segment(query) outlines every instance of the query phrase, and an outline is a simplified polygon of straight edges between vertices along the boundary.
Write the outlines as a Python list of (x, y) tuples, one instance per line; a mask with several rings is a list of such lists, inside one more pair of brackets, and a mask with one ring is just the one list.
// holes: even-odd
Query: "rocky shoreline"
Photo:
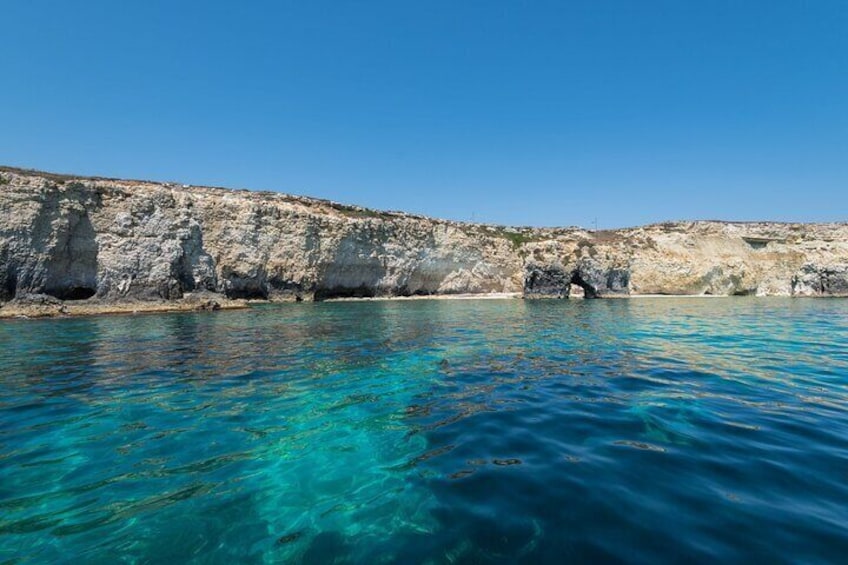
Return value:
[(14, 299), (0, 306), (0, 318), (34, 318), (84, 316), (107, 314), (127, 314), (190, 311), (212, 311), (242, 309), (250, 307), (247, 300), (231, 300), (209, 293), (203, 293), (199, 295), (187, 295), (181, 299), (156, 301), (152, 300), (143, 301), (133, 300), (121, 301), (92, 298), (87, 300), (61, 300), (46, 294), (28, 294)]
[(0, 167), (0, 317), (176, 310), (242, 308), (251, 300), (269, 301), (473, 295), (508, 295), (529, 298), (567, 298), (578, 293), (588, 298), (664, 295), (848, 296), (848, 224), (743, 223), (710, 221), (674, 222), (615, 230), (592, 231), (579, 228), (524, 228), (447, 221), (397, 212), (383, 212), (322, 200), (275, 193), (190, 186), (180, 184), (70, 176)]

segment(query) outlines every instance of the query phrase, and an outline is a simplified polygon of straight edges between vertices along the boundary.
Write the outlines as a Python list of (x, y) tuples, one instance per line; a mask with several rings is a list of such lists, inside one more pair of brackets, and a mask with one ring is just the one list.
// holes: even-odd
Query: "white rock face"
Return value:
[(206, 188), (186, 188), (157, 183), (87, 179), (72, 179), (0, 171), (0, 297), (7, 300), (20, 293), (45, 293), (61, 298), (110, 298), (173, 299), (198, 290), (221, 292), (231, 297), (312, 299), (339, 296), (369, 296), (459, 293), (521, 292), (521, 260), (509, 239), (487, 235), (485, 228), (395, 214), (385, 214), (326, 202), (277, 194)]
[(46, 294), (62, 299), (171, 300), (196, 291), (220, 292), (231, 298), (312, 299), (354, 296), (521, 292), (528, 297), (568, 297), (573, 284), (583, 289), (587, 298), (632, 294), (795, 295), (799, 296), (848, 295), (848, 225), (697, 222), (671, 223), (612, 231), (590, 232), (579, 229), (518, 229), (443, 221), (397, 213), (380, 212), (288, 195), (133, 181), (66, 177), (5, 168), (0, 170), (0, 302), (28, 294)]

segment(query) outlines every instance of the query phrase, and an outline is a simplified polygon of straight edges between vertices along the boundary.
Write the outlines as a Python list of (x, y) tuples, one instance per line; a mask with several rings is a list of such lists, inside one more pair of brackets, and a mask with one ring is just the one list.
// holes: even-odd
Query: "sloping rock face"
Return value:
[(188, 293), (218, 293), (229, 298), (320, 300), (328, 298), (473, 293), (522, 293), (527, 297), (568, 297), (573, 284), (589, 298), (649, 294), (848, 296), (848, 226), (844, 224), (803, 224), (691, 222), (662, 224), (614, 231), (591, 232), (575, 228), (559, 229), (510, 228), (443, 221), (400, 213), (380, 212), (313, 199), (285, 195), (136, 181), (70, 177), (0, 167), (0, 303), (33, 293), (65, 300), (176, 300)]

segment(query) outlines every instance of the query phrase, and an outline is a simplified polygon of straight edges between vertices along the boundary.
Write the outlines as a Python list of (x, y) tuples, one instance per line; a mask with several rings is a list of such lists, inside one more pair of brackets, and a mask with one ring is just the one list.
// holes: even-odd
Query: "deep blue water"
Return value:
[(259, 307), (247, 311), (0, 322), (0, 563), (247, 563), (300, 562), (410, 563), (668, 561), (844, 562), (848, 553), (848, 300), (735, 298), (580, 301), (470, 300), (299, 304)]

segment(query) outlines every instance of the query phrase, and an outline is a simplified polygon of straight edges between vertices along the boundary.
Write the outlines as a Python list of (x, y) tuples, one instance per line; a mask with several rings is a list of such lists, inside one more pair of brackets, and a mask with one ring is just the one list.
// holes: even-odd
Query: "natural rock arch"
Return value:
[(584, 297), (588, 299), (593, 298), (598, 298), (599, 294), (596, 288), (585, 280), (580, 274), (579, 270), (575, 270), (572, 274), (569, 284), (577, 285), (583, 289), (584, 293)]

